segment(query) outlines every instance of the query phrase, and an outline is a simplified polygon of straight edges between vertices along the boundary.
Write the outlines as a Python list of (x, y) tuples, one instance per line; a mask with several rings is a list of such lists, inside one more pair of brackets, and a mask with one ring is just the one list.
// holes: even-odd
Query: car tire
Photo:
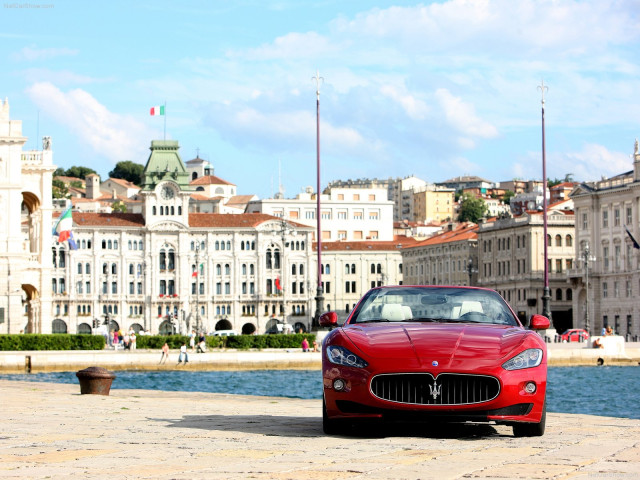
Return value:
[(336, 435), (341, 433), (344, 431), (344, 427), (340, 421), (338, 420), (328, 418), (326, 408), (326, 403), (323, 395), (322, 414), (323, 412), (323, 432), (328, 435)]
[(513, 433), (514, 437), (528, 437), (543, 436), (545, 431), (546, 417), (546, 398), (543, 405), (543, 409), (542, 416), (540, 422), (536, 423), (521, 423), (513, 425)]

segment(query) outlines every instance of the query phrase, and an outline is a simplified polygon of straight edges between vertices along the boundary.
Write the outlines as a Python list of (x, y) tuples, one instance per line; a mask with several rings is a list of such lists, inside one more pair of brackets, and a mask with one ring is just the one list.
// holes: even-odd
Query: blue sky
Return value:
[(182, 160), (194, 159), (197, 152), (214, 165), (216, 175), (238, 186), (238, 193), (270, 197), (282, 183), (287, 198), (316, 183), (316, 99), (313, 78), (317, 70), (324, 79), (321, 89), (321, 124), (322, 187), (332, 180), (417, 176), (432, 183), (468, 173), (495, 181), (541, 177), (541, 79), (549, 88), (545, 95), (547, 172), (550, 179), (572, 174), (576, 180), (595, 180), (630, 170), (634, 139), (640, 136), (640, 0), (454, 0), (427, 2), (372, 0), (97, 1), (34, 0), (30, 3), (7, 1), (0, 5), (0, 98), (9, 97), (12, 119), (22, 120), (28, 148), (40, 148), (36, 137), (50, 134), (57, 166), (87, 165), (104, 177), (119, 160), (146, 163), (150, 141), (163, 137), (163, 117), (150, 117), (149, 107), (167, 102), (167, 138), (180, 141)]

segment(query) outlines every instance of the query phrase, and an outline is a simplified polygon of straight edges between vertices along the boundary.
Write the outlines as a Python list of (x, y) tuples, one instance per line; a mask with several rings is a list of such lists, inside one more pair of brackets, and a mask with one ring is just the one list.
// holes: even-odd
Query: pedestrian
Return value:
[(313, 345), (313, 352), (317, 352), (319, 351), (318, 346), (318, 344), (316, 340), (314, 338)]
[(132, 331), (130, 335), (130, 346), (131, 350), (136, 350), (137, 347), (136, 342), (136, 335), (134, 331)]
[(301, 344), (303, 353), (304, 352), (308, 352), (309, 350), (309, 343), (306, 337), (304, 337)]
[(162, 348), (162, 352), (161, 357), (160, 364), (166, 363), (166, 362), (169, 358), (169, 349), (168, 344), (169, 343), (165, 342)]
[(195, 349), (195, 339), (196, 333), (195, 335), (195, 330), (192, 330), (189, 336), (189, 343), (192, 353)]
[(186, 343), (183, 342), (182, 346), (180, 347), (180, 351), (178, 364), (182, 363), (184, 357), (184, 362), (185, 364), (189, 362)]

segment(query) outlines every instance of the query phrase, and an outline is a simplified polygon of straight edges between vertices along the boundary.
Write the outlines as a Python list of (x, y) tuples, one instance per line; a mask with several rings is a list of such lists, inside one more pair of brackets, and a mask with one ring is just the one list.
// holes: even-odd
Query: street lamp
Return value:
[(280, 285), (282, 292), (283, 323), (286, 323), (287, 308), (286, 295), (287, 276), (286, 253), (286, 249), (289, 244), (286, 240), (287, 235), (295, 236), (295, 231), (287, 221), (283, 218), (281, 218), (278, 228), (272, 230), (272, 233), (277, 234), (279, 233), (281, 238), (282, 252), (282, 256), (280, 262), (281, 277), (280, 281)]
[(466, 268), (467, 273), (469, 277), (469, 281), (468, 285), (472, 287), (472, 277), (474, 273), (477, 273), (477, 269), (473, 265), (473, 259), (470, 257), (468, 260)]
[(591, 255), (589, 244), (588, 242), (585, 242), (585, 246), (582, 255), (582, 261), (584, 262), (585, 270), (586, 283), (585, 310), (585, 330), (590, 333), (589, 301), (589, 262), (595, 261), (595, 257)]
[[(200, 274), (203, 273), (203, 269), (200, 268), (200, 242), (196, 242), (195, 246), (196, 276), (195, 274), (196, 280), (196, 331), (199, 335), (201, 333), (200, 310), (199, 304), (200, 286)], [(206, 255), (203, 255), (202, 259), (205, 260), (206, 259)]]
[(550, 301), (551, 296), (550, 292), (548, 274), (548, 252), (547, 229), (547, 200), (546, 196), (547, 188), (546, 163), (545, 128), (545, 105), (544, 94), (548, 87), (544, 85), (543, 80), (539, 88), (542, 94), (542, 108), (541, 112), (542, 116), (542, 166), (543, 202), (543, 227), (544, 249), (544, 287), (542, 299), (543, 301), (543, 307), (542, 314), (551, 320)]
[(317, 219), (317, 287), (315, 301), (316, 299), (316, 310), (313, 323), (317, 328), (319, 319), (322, 312), (324, 299), (323, 294), (321, 259), (322, 242), (321, 219), (321, 178), (320, 174), (321, 170), (320, 155), (320, 94), (319, 87), (320, 83), (324, 81), (323, 77), (319, 77), (319, 71), (317, 71), (315, 77), (311, 77), (316, 83), (317, 108), (316, 109), (316, 128), (317, 180), (317, 187), (316, 191), (317, 199), (317, 211), (316, 213)]

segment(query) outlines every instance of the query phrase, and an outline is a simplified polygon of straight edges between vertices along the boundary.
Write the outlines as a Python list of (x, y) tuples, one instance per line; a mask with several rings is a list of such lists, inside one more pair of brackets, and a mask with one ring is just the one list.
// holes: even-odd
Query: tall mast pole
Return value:
[(548, 235), (547, 212), (547, 186), (546, 163), (545, 127), (545, 102), (544, 97), (545, 91), (548, 91), (548, 87), (544, 85), (544, 80), (538, 88), (541, 92), (542, 96), (541, 102), (542, 106), (541, 112), (542, 118), (542, 167), (543, 199), (543, 232), (544, 254), (544, 287), (542, 299), (543, 303), (542, 314), (551, 320), (550, 301), (551, 296), (550, 293), (548, 273)]
[(323, 301), (322, 268), (321, 258), (322, 242), (321, 219), (321, 177), (320, 142), (320, 84), (325, 80), (319, 76), (318, 69), (315, 76), (311, 78), (316, 82), (316, 148), (317, 186), (316, 190), (317, 204), (317, 209), (316, 213), (317, 221), (317, 230), (316, 234), (317, 246), (317, 287), (315, 301), (316, 299), (316, 309), (313, 325), (318, 327), (318, 321), (323, 309)]

